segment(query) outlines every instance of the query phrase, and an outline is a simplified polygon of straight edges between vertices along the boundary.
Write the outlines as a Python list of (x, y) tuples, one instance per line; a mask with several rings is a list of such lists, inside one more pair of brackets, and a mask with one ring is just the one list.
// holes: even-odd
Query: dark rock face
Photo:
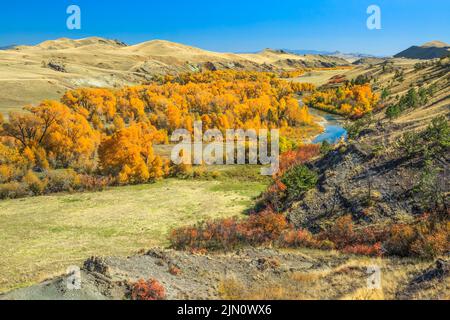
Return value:
[(413, 278), (412, 284), (418, 284), (436, 279), (442, 279), (449, 274), (450, 270), (450, 265), (449, 261), (441, 259), (440, 259), (436, 261), (435, 266), (426, 271), (425, 272), (414, 279)]
[(207, 62), (203, 64), (203, 68), (209, 71), (217, 71), (217, 67), (211, 62)]
[(351, 214), (355, 221), (362, 223), (395, 222), (412, 219), (416, 214), (422, 214), (420, 202), (413, 191), (420, 178), (421, 171), (420, 159), (406, 159), (394, 152), (384, 152), (380, 155), (375, 154), (372, 150), (370, 145), (364, 146), (357, 143), (344, 145), (311, 165), (319, 173), (320, 177), (317, 188), (310, 191), (291, 205), (288, 211), (288, 219), (298, 227), (307, 228), (313, 231), (318, 231), (342, 215)]
[(67, 73), (67, 72), (66, 68), (64, 64), (58, 61), (50, 61), (47, 63), (47, 67), (55, 71), (60, 72)]

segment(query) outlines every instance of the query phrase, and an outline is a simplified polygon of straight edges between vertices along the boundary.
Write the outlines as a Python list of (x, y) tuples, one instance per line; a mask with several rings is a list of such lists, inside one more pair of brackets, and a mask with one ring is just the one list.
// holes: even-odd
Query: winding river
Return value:
[(310, 108), (309, 110), (310, 114), (321, 118), (320, 124), (325, 128), (325, 132), (314, 138), (313, 143), (317, 144), (326, 141), (330, 143), (336, 143), (343, 138), (347, 138), (347, 131), (343, 126), (344, 118), (338, 115), (333, 114), (316, 109)]

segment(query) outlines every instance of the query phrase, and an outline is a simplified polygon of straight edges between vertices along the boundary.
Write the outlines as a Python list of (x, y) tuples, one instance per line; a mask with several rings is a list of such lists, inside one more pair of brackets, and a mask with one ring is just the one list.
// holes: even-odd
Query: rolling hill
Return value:
[(450, 55), (450, 45), (440, 41), (434, 41), (423, 44), (422, 46), (413, 46), (401, 52), (393, 57), (399, 58), (420, 59), (424, 60), (427, 59), (432, 59), (444, 57)]
[(328, 67), (349, 64), (346, 60), (334, 57), (309, 55), (303, 56), (268, 49), (258, 53), (248, 54), (218, 53), (168, 41), (154, 40), (130, 46), (116, 40), (110, 40), (97, 37), (75, 40), (64, 38), (46, 41), (35, 46), (19, 46), (0, 51), (0, 111), (5, 113), (31, 103), (36, 103), (43, 99), (58, 99), (66, 90), (84, 86), (95, 87), (116, 87), (141, 83), (151, 80), (155, 75), (170, 74), (181, 72), (195, 72), (203, 70), (227, 69), (263, 71), (291, 70), (303, 67)]

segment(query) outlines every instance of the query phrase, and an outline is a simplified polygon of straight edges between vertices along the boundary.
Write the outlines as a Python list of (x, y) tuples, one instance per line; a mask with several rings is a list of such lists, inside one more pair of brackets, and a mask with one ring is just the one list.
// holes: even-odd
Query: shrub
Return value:
[(437, 215), (425, 215), (411, 224), (404, 224), (391, 226), (389, 234), (384, 246), (388, 254), (406, 257), (407, 256), (415, 256), (426, 259), (431, 259), (448, 252), (448, 245), (450, 234), (450, 226), (448, 222), (448, 218), (443, 218)]
[(181, 274), (181, 269), (173, 265), (172, 264), (169, 268), (169, 273), (174, 276), (177, 276)]
[(283, 211), (286, 205), (285, 199), (285, 195), (286, 187), (278, 178), (264, 193), (260, 202), (257, 204), (256, 209), (260, 208), (271, 207), (278, 212)]
[(210, 249), (214, 250), (221, 249), (230, 249), (238, 244), (238, 238), (237, 229), (239, 225), (239, 221), (233, 217), (228, 219), (202, 222), (192, 227), (182, 227), (173, 230), (169, 238), (173, 248), (182, 250), (191, 249)]
[(450, 225), (447, 218), (436, 215), (423, 217), (410, 224), (394, 224), (390, 226), (369, 226), (356, 228), (350, 215), (341, 217), (325, 230), (316, 235), (306, 230), (294, 228), (283, 215), (275, 213), (268, 208), (259, 214), (251, 215), (247, 220), (227, 219), (205, 222), (193, 227), (187, 227), (176, 229), (172, 232), (170, 239), (173, 248), (201, 252), (208, 250), (230, 250), (243, 245), (250, 245), (254, 246), (272, 244), (286, 248), (295, 248), (300, 247), (330, 250), (337, 249), (345, 253), (372, 256), (379, 256), (383, 254), (401, 256), (414, 256), (429, 259), (437, 257), (447, 252), (450, 235)]
[(326, 140), (324, 141), (323, 141), (320, 147), (320, 152), (322, 155), (326, 155), (327, 154), (332, 150), (333, 150), (333, 148), (332, 144), (331, 144)]
[(319, 241), (313, 234), (306, 230), (301, 229), (297, 230), (292, 229), (287, 231), (283, 233), (279, 240), (279, 247), (294, 248), (302, 247), (305, 248), (326, 249), (330, 250), (335, 248), (334, 244), (330, 241), (326, 240)]
[(346, 253), (365, 255), (374, 256), (378, 256), (382, 254), (382, 242), (386, 240), (388, 234), (385, 228), (369, 226), (357, 229), (350, 214), (337, 219), (332, 226), (317, 236), (324, 241), (329, 241), (335, 245), (337, 249), (341, 250)]
[(404, 152), (407, 157), (411, 157), (413, 156), (422, 150), (423, 146), (420, 141), (420, 135), (414, 132), (405, 132), (400, 138), (397, 143), (398, 148)]
[(355, 238), (356, 236), (354, 230), (354, 224), (351, 215), (347, 215), (337, 219), (336, 221), (330, 228), (319, 236), (323, 239), (329, 240), (332, 242), (340, 249), (355, 243)]
[(0, 184), (0, 199), (13, 199), (27, 196), (29, 193), (27, 190), (27, 185), (23, 183), (15, 182), (9, 182), (11, 183)]
[(429, 142), (428, 147), (428, 152), (433, 156), (437, 157), (447, 153), (450, 147), (450, 128), (449, 123), (447, 117), (443, 116), (440, 116), (433, 119), (431, 123), (425, 131), (423, 139)]
[(317, 184), (318, 180), (318, 175), (307, 167), (303, 165), (299, 165), (301, 166), (296, 166), (291, 169), (282, 177), (281, 182), (286, 186), (288, 198), (293, 199), (301, 195), (305, 192), (309, 190), (314, 188)]
[(76, 186), (80, 189), (82, 190), (101, 191), (105, 190), (107, 187), (114, 184), (114, 179), (110, 177), (96, 176), (84, 174), (81, 174), (76, 181), (77, 182)]
[(425, 160), (436, 159), (446, 154), (450, 148), (450, 127), (447, 118), (444, 116), (433, 118), (431, 123), (427, 128), (427, 129), (421, 132), (406, 132), (399, 140), (397, 144), (398, 149), (404, 152), (409, 158), (417, 155), (423, 155)]
[(245, 244), (252, 245), (260, 245), (269, 243), (279, 239), (281, 235), (289, 226), (284, 216), (268, 210), (262, 213), (251, 215), (247, 220), (240, 220), (233, 218), (203, 222), (192, 227), (184, 227), (173, 230), (169, 239), (173, 248), (182, 250), (191, 249), (226, 250), (230, 250)]
[(74, 170), (69, 169), (67, 170), (52, 170), (47, 173), (47, 177), (48, 181), (46, 189), (46, 192), (50, 193), (61, 192), (66, 192), (66, 191), (70, 192), (80, 187), (80, 178)]
[(444, 254), (450, 249), (448, 245), (450, 237), (450, 224), (448, 221), (448, 215), (444, 218), (438, 215), (425, 215), (414, 225), (415, 233), (415, 239), (410, 246), (410, 254), (426, 259), (432, 259)]
[(279, 171), (275, 177), (275, 178), (280, 177), (289, 170), (295, 166), (305, 163), (320, 154), (320, 145), (303, 145), (294, 150), (289, 151), (285, 152), (280, 155), (280, 166)]
[(352, 246), (348, 246), (342, 249), (342, 252), (349, 254), (361, 255), (370, 256), (381, 256), (382, 254), (382, 247), (381, 243), (377, 243), (373, 245), (357, 244)]
[(148, 301), (165, 300), (166, 296), (164, 287), (155, 279), (150, 279), (146, 281), (142, 279), (132, 285), (131, 296), (131, 300), (143, 300)]
[(411, 254), (427, 259), (432, 259), (444, 254), (448, 251), (449, 247), (449, 232), (442, 227), (437, 229), (432, 232), (423, 234), (423, 235), (418, 237), (411, 245)]
[(386, 116), (390, 119), (392, 119), (398, 117), (401, 113), (402, 112), (401, 108), (397, 105), (390, 105), (386, 110)]
[(362, 131), (368, 128), (373, 122), (372, 114), (368, 113), (361, 118), (355, 121), (346, 123), (345, 126), (344, 126), (347, 132), (349, 139), (357, 139), (360, 135)]
[(249, 219), (244, 222), (242, 226), (244, 231), (243, 233), (249, 243), (260, 244), (271, 242), (278, 239), (281, 235), (289, 226), (286, 219), (283, 214), (274, 213), (270, 209), (258, 214), (251, 215)]
[(408, 256), (410, 253), (410, 247), (416, 236), (415, 231), (411, 225), (398, 224), (400, 225), (395, 225), (391, 227), (389, 238), (385, 243), (386, 250), (391, 254), (401, 256)]
[(41, 195), (44, 191), (46, 186), (45, 182), (40, 180), (38, 176), (33, 172), (32, 171), (28, 171), (26, 175), (23, 177), (22, 182), (27, 185), (29, 190), (34, 194), (32, 195)]

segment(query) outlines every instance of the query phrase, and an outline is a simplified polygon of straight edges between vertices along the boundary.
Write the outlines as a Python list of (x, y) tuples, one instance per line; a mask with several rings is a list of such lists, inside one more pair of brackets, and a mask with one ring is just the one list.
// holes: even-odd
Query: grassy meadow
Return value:
[(172, 228), (191, 224), (208, 218), (219, 218), (243, 215), (246, 209), (250, 207), (254, 200), (267, 186), (268, 179), (259, 175), (259, 167), (237, 166), (211, 168), (222, 173), (216, 180), (187, 180), (169, 179), (152, 184), (112, 188), (103, 192), (91, 193), (61, 194), (12, 200), (0, 201), (0, 292), (29, 285), (64, 272), (68, 266), (78, 265), (90, 256), (129, 255), (154, 246), (164, 246), (168, 244), (167, 237)]

